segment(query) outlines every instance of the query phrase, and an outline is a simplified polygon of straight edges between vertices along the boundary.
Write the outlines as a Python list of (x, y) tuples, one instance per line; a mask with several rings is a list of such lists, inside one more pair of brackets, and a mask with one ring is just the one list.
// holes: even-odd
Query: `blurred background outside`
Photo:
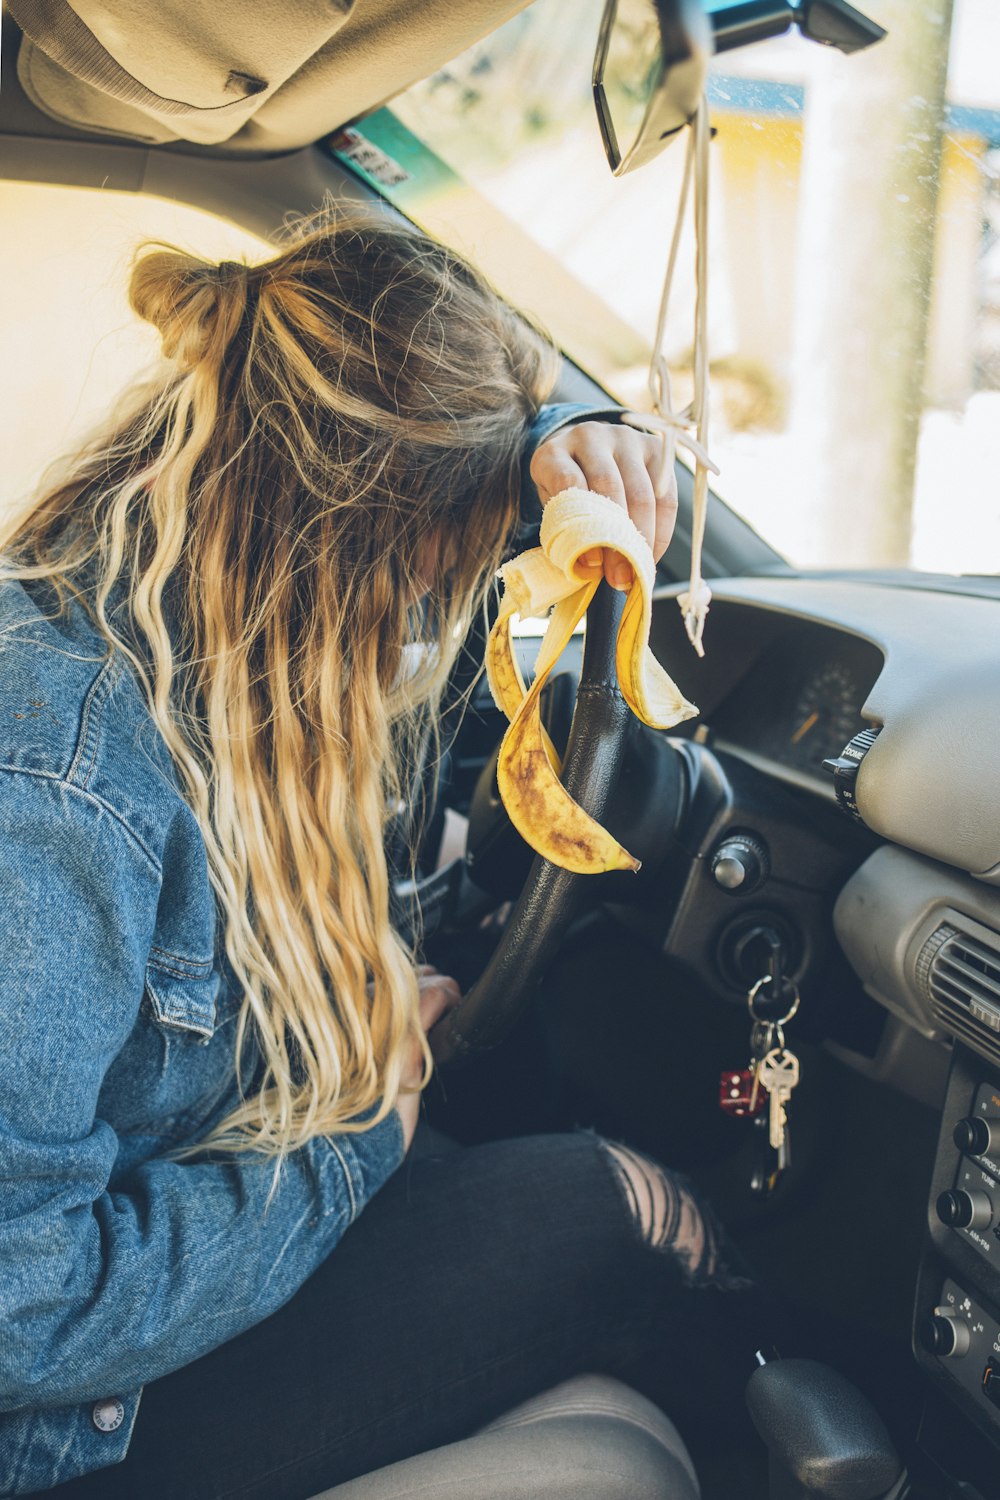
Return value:
[[(717, 491), (787, 557), (803, 566), (910, 566), (940, 572), (1000, 573), (1000, 68), (1000, 9), (995, 0), (869, 0), (862, 8), (890, 30), (886, 41), (849, 59), (792, 35), (717, 58), (711, 80), (712, 146), (710, 314), (714, 456), (722, 469)], [(628, 405), (647, 407), (646, 370), (684, 152), (679, 144), (633, 175), (611, 178), (594, 117), (589, 78), (603, 0), (538, 0), (501, 30), (337, 141), (418, 222), (471, 255), (513, 301), (543, 321), (570, 355)], [(205, 215), (145, 198), (0, 183), (0, 272), (5, 290), (2, 342), (4, 453), (0, 505), (25, 498), (45, 466), (106, 413), (114, 392), (155, 356), (155, 336), (132, 320), (123, 297), (128, 257), (139, 239), (162, 238), (214, 256), (260, 258), (263, 245)], [(686, 399), (693, 312), (693, 245), (687, 235), (667, 326), (677, 401)]]

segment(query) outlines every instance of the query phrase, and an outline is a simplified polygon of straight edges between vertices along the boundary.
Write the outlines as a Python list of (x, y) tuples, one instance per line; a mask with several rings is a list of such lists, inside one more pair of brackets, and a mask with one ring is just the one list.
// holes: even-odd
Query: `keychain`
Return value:
[[(727, 1070), (720, 1076), (719, 1103), (724, 1112), (734, 1117), (752, 1119), (757, 1149), (750, 1185), (754, 1195), (768, 1196), (790, 1164), (791, 1152), (787, 1107), (801, 1071), (797, 1056), (786, 1047), (783, 1027), (799, 1010), (800, 996), (797, 986), (784, 979), (780, 971), (780, 957), (776, 954), (769, 964), (769, 972), (751, 986), (746, 1000), (752, 1021), (749, 1068)], [(783, 1013), (777, 1016), (762, 1015), (763, 991), (769, 986), (779, 998)]]

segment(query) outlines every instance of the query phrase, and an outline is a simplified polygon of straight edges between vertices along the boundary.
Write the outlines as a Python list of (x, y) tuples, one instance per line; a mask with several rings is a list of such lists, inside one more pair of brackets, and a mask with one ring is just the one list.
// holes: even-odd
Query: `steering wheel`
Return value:
[[(526, 1005), (532, 989), (554, 955), (563, 935), (582, 904), (586, 883), (596, 878), (568, 872), (537, 855), (489, 964), (461, 1003), (445, 1016), (428, 1036), (437, 1065), (460, 1062), (491, 1048), (501, 1040)], [(602, 581), (588, 610), (583, 665), (562, 773), (563, 785), (588, 813), (600, 821), (611, 801), (624, 755), (632, 715), (618, 688), (615, 647), (625, 596)]]

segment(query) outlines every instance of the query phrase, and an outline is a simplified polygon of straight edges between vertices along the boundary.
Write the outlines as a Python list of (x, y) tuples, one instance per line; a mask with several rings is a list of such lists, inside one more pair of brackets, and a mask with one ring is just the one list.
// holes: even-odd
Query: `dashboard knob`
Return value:
[(960, 1358), (968, 1352), (971, 1342), (971, 1335), (968, 1323), (952, 1311), (938, 1308), (920, 1321), (918, 1333), (922, 1347), (928, 1352), (942, 1358)]
[(855, 786), (861, 763), (871, 748), (880, 732), (880, 727), (863, 730), (853, 737), (839, 757), (822, 761), (822, 768), (833, 776), (835, 791), (839, 805), (854, 818), (861, 822), (861, 815), (858, 809), (855, 794)]
[(715, 883), (724, 890), (733, 894), (745, 894), (757, 889), (765, 882), (770, 872), (770, 863), (767, 848), (762, 839), (750, 834), (736, 833), (727, 836), (716, 849), (711, 859), (710, 870)]
[(953, 1140), (957, 1148), (964, 1154), (974, 1156), (991, 1155), (1000, 1151), (1000, 1119), (991, 1120), (976, 1116), (961, 1119), (954, 1127)]
[(958, 1229), (983, 1229), (988, 1227), (993, 1217), (993, 1205), (987, 1194), (979, 1191), (969, 1192), (963, 1189), (943, 1192), (937, 1199), (936, 1208), (939, 1219), (946, 1225)]

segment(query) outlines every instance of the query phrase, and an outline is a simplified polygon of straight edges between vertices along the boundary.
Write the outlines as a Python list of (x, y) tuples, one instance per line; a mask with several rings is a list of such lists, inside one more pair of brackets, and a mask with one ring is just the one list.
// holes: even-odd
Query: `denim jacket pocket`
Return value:
[(217, 1016), (217, 1000), (221, 977), (213, 968), (212, 960), (190, 960), (154, 947), (147, 960), (145, 987), (154, 1020), (164, 1027), (194, 1033), (206, 1044), (215, 1032)]
[(108, 1069), (98, 1101), (98, 1114), (114, 1129), (121, 1143), (115, 1169), (115, 1181), (139, 1160), (193, 1138), (234, 1081), (232, 1030), (225, 1013), (228, 997), (220, 994), (221, 980), (211, 961), (198, 962), (179, 957), (177, 952), (153, 949), (147, 956), (141, 1006), (131, 1035)]

